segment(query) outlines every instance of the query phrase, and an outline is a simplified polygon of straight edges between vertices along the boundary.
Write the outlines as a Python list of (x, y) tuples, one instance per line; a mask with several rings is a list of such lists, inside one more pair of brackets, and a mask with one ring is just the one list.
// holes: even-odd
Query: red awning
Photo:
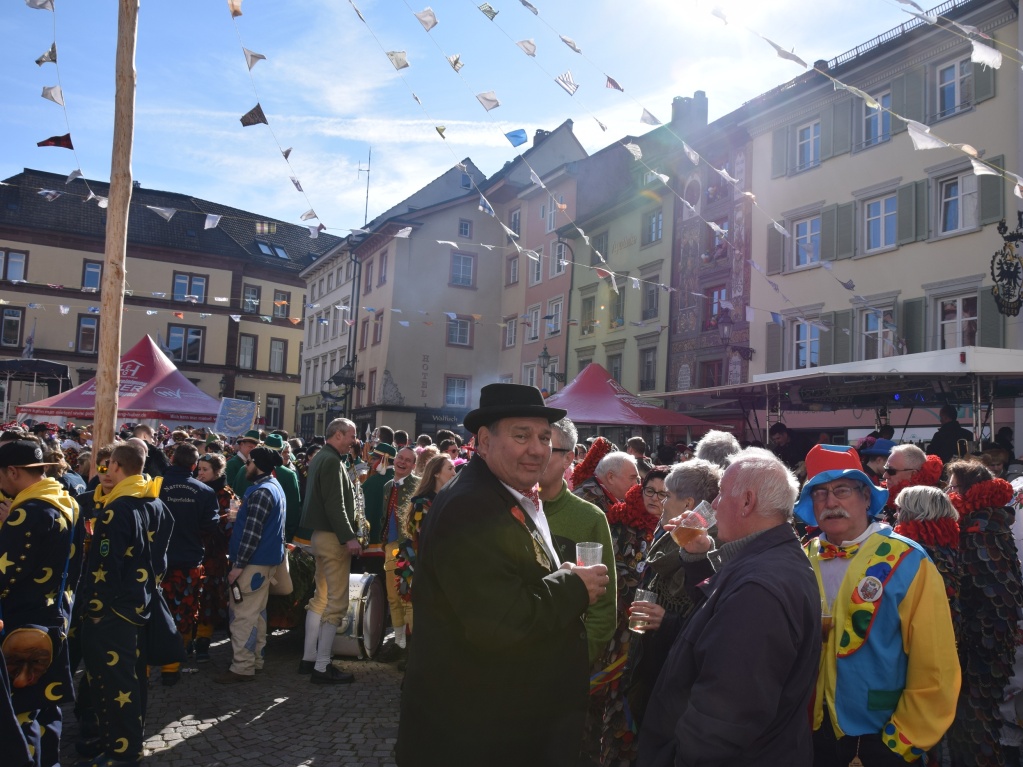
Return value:
[(632, 394), (624, 388), (599, 364), (591, 363), (560, 391), (546, 400), (548, 406), (566, 409), (570, 418), (577, 423), (613, 426), (681, 426), (710, 429), (717, 428), (716, 424), (694, 418), (679, 412), (658, 407)]
[[(215, 422), (220, 406), (219, 400), (206, 394), (188, 380), (158, 347), (151, 337), (147, 335), (121, 357), (117, 418), (129, 420), (157, 419), (189, 424)], [(55, 396), (18, 407), (17, 414), (31, 416), (61, 416), (78, 419), (94, 419), (97, 380), (93, 378), (74, 388)]]

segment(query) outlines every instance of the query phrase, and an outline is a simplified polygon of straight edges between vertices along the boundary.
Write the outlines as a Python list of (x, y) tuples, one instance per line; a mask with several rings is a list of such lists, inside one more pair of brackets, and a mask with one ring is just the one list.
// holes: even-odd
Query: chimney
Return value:
[(682, 135), (707, 126), (708, 122), (708, 100), (704, 91), (696, 91), (693, 97), (676, 97), (672, 103), (672, 118), (671, 122), (673, 130)]
[(551, 132), (546, 130), (541, 129), (537, 129), (534, 134), (533, 145), (535, 147), (540, 145), (546, 138), (550, 136)]

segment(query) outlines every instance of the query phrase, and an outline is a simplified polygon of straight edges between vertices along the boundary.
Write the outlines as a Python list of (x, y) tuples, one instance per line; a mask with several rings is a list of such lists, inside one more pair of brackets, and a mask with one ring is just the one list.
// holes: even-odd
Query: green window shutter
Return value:
[(916, 241), (927, 240), (929, 236), (929, 228), (930, 210), (928, 194), (928, 180), (916, 181), (916, 211), (915, 215), (916, 231)]
[(916, 185), (913, 181), (900, 187), (897, 191), (897, 240), (900, 246), (916, 241)]
[(852, 116), (854, 111), (852, 98), (835, 103), (832, 133), (832, 155), (837, 156), (849, 153), (852, 145)]
[[(920, 122), (925, 122), (925, 71), (922, 67), (906, 72), (904, 76), (904, 112), (898, 112), (904, 117)], [(902, 122), (897, 119), (892, 122)]]
[(922, 297), (903, 301), (901, 307), (901, 326), (896, 335), (905, 339), (908, 353), (917, 353), (925, 351), (925, 317), (926, 299)]
[[(1005, 184), (1001, 176), (982, 175), (978, 178), (979, 200), (979, 221), (980, 225), (996, 223), (1004, 217), (1004, 196)], [(1005, 156), (997, 156), (988, 161), (993, 166), (1000, 169), (1005, 167)]]
[(781, 128), (773, 132), (772, 139), (772, 166), (771, 177), (775, 178), (786, 175), (788, 171), (788, 128)]
[(767, 226), (767, 274), (776, 274), (783, 271), (784, 265), (785, 238), (777, 231), (773, 225)]
[(974, 62), (973, 67), (974, 93), (974, 104), (978, 104), (995, 96), (995, 69)]
[(783, 327), (772, 322), (767, 325), (766, 332), (765, 372), (769, 373), (778, 372), (784, 369), (783, 360)]
[[(891, 105), (891, 109), (894, 113), (905, 116), (905, 74), (894, 79), (891, 83), (890, 87), (892, 99)], [(906, 130), (906, 124), (903, 120), (892, 118), (891, 123), (892, 134), (897, 134)]]
[(820, 122), (820, 160), (825, 160), (833, 156), (832, 147), (834, 120), (833, 107), (825, 107), (822, 111), (819, 118)]
[(999, 311), (994, 297), (990, 288), (982, 287), (979, 291), (979, 336), (977, 346), (1000, 348), (1004, 347), (1004, 317)]
[(852, 332), (853, 312), (851, 309), (834, 313), (834, 324), (832, 329), (833, 363), (838, 364), (852, 361)]
[(835, 338), (835, 312), (827, 312), (820, 315), (820, 322), (824, 325), (828, 326), (828, 330), (819, 330), (819, 365), (824, 366), (831, 365), (834, 361), (834, 355), (833, 350)]
[(848, 259), (854, 254), (855, 242), (855, 202), (850, 202), (837, 206), (836, 215), (836, 259)]
[(820, 211), (821, 223), (821, 234), (820, 257), (822, 261), (835, 261), (836, 251), (837, 205), (832, 205), (824, 208)]

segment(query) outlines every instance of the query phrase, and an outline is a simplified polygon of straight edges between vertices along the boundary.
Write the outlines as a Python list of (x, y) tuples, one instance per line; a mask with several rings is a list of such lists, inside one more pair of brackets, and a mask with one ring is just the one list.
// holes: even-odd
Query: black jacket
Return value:
[(583, 617), (589, 600), (582, 579), (565, 570), (555, 570), (539, 563), (529, 531), (513, 512), (526, 516), (480, 456), (476, 456), (436, 497), (422, 526), (413, 589), (416, 627), (403, 686), (396, 757), (400, 767), (455, 766), (561, 767), (577, 763), (588, 696), (588, 653)]
[(174, 569), (192, 569), (202, 564), (205, 553), (201, 533), (213, 533), (219, 526), (219, 503), (215, 492), (205, 484), (193, 478), (187, 469), (172, 466), (164, 473), (160, 497), (170, 511), (174, 524), (167, 552), (168, 567)]
[(927, 450), (927, 454), (939, 456), (943, 463), (947, 463), (953, 458), (959, 455), (957, 444), (959, 440), (973, 441), (973, 433), (963, 427), (957, 420), (952, 420), (940, 426), (932, 438)]
[(809, 767), (813, 760), (808, 705), (814, 690), (821, 647), (821, 605), (814, 573), (789, 524), (773, 527), (752, 540), (701, 587), (706, 597), (674, 644), (650, 700), (640, 735), (640, 767), (718, 766)]

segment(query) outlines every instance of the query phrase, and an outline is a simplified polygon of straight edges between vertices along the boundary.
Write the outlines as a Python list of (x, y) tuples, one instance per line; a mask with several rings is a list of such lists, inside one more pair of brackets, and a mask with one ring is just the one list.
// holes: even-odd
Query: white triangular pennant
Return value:
[(242, 49), (245, 57), (248, 69), (251, 71), (256, 63), (261, 60), (266, 60), (266, 56), (243, 47)]
[(173, 217), (177, 211), (176, 209), (172, 208), (162, 207), (147, 205), (146, 207), (169, 222)]
[(438, 22), (434, 11), (428, 6), (422, 11), (413, 13), (420, 22), (426, 31), (430, 31)]
[(60, 106), (64, 106), (61, 86), (58, 85), (54, 86), (44, 86), (42, 89), (42, 97), (52, 101)]
[(215, 214), (207, 214), (205, 220), (204, 225), (204, 229), (212, 229), (217, 227), (221, 219), (221, 215)]

